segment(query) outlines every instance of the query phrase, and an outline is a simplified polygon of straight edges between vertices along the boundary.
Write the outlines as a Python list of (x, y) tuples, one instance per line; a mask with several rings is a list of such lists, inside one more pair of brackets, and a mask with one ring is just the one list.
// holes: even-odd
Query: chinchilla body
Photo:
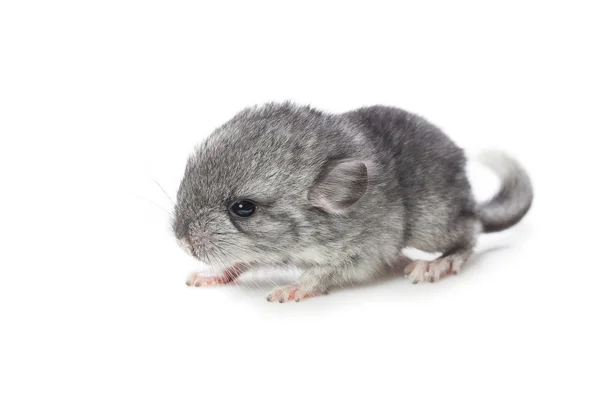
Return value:
[(372, 106), (340, 114), (330, 114), (303, 105), (269, 103), (263, 106), (245, 109), (215, 131), (190, 157), (178, 192), (173, 229), (180, 244), (196, 257), (222, 271), (232, 264), (248, 268), (254, 265), (290, 263), (306, 269), (303, 275), (289, 288), (278, 288), (269, 296), (269, 300), (296, 300), (325, 292), (332, 287), (371, 280), (399, 259), (402, 249), (410, 247), (443, 255), (433, 262), (416, 261), (406, 270), (412, 281), (436, 280), (451, 272), (458, 272), (471, 253), (479, 233), (505, 229), (517, 223), (529, 209), (533, 196), (530, 179), (516, 161), (500, 152), (488, 153), (483, 161), (500, 175), (502, 182), (499, 193), (486, 203), (476, 204), (465, 169), (466, 159), (463, 151), (438, 128), (421, 117), (394, 107)]

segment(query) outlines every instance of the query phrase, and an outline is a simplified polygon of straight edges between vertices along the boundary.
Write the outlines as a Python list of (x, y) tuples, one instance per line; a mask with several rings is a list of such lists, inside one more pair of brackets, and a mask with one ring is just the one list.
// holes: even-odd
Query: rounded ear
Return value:
[(310, 189), (308, 193), (308, 200), (313, 206), (321, 208), (331, 213), (339, 213), (343, 212), (349, 208), (362, 198), (367, 189), (368, 183), (368, 172), (365, 163), (358, 161), (345, 161), (326, 166), (321, 175)]

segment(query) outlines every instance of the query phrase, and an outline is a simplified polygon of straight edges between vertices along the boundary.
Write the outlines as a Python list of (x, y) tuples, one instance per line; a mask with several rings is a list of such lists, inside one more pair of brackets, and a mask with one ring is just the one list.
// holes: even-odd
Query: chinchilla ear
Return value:
[(361, 199), (367, 190), (368, 182), (368, 172), (365, 163), (358, 161), (342, 161), (327, 165), (308, 193), (308, 200), (313, 205), (331, 213), (341, 213), (345, 211)]

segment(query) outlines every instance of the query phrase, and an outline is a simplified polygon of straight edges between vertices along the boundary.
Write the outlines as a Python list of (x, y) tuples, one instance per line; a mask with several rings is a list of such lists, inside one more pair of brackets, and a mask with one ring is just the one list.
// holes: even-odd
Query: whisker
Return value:
[[(222, 252), (226, 254), (228, 254), (234, 257), (236, 256), (221, 247), (215, 246), (217, 248)], [(249, 278), (250, 282), (256, 286), (257, 288), (262, 290), (262, 288), (253, 280), (255, 279)]]
[(273, 279), (268, 278), (267, 280), (273, 284), (278, 290), (282, 290), (282, 287), (272, 280)]
[[(279, 253), (290, 254), (292, 254), (289, 250), (272, 245), (262, 245), (265, 247), (269, 250), (272, 250)], [(245, 249), (237, 244), (233, 242), (229, 241), (225, 239), (219, 239), (220, 242), (232, 247), (240, 250), (245, 251)], [(280, 261), (282, 260), (277, 260)]]
[[(225, 268), (222, 271), (223, 275), (224, 274), (228, 277), (230, 282), (234, 281), (236, 278), (232, 273), (228, 271), (227, 267), (223, 267)], [(221, 264), (224, 265), (226, 264), (223, 259), (219, 255), (215, 253), (214, 256), (214, 257), (218, 259)]]
[(159, 182), (153, 179), (152, 179), (154, 183), (156, 183), (166, 197), (170, 200), (173, 205), (177, 205), (176, 204), (171, 198), (160, 184)]
[[(223, 272), (229, 277), (231, 281), (235, 281), (244, 285), (247, 286), (247, 284), (243, 282), (240, 282), (239, 277), (239, 275), (233, 275), (233, 273), (229, 272), (227, 268), (231, 263), (225, 261), (217, 254), (215, 254), (215, 257), (219, 258), (220, 262), (225, 266)], [(226, 251), (218, 245), (214, 244), (216, 250), (218, 250), (224, 257), (225, 255)], [(234, 255), (230, 253), (229, 253), (232, 257)]]
[(254, 280), (255, 279), (249, 278), (250, 282), (254, 284), (259, 290), (263, 290), (262, 289)]
[(166, 210), (165, 208), (150, 200), (140, 196), (135, 196), (135, 197), (146, 201), (150, 203), (164, 211), (168, 213), (169, 215), (174, 216), (174, 214), (170, 211)]

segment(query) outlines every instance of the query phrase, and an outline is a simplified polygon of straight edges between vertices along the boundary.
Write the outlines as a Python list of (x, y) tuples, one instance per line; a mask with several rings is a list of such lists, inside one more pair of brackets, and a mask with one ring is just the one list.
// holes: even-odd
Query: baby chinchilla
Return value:
[(215, 131), (190, 157), (177, 196), (172, 229), (180, 245), (193, 256), (217, 268), (219, 274), (210, 278), (193, 274), (188, 284), (198, 286), (231, 283), (246, 270), (255, 265), (291, 263), (305, 270), (294, 284), (275, 289), (266, 297), (270, 301), (296, 301), (323, 293), (331, 287), (372, 280), (400, 259), (402, 249), (408, 247), (443, 254), (434, 261), (414, 261), (404, 269), (411, 282), (435, 281), (450, 273), (457, 273), (470, 255), (479, 233), (501, 231), (519, 222), (529, 209), (533, 198), (531, 181), (517, 162), (502, 153), (488, 153), (483, 161), (501, 176), (501, 188), (492, 199), (482, 204), (475, 202), (465, 170), (466, 159), (463, 152), (439, 129), (422, 118), (397, 108), (378, 106), (363, 108), (341, 114), (331, 114), (289, 103), (271, 104), (245, 109)]

